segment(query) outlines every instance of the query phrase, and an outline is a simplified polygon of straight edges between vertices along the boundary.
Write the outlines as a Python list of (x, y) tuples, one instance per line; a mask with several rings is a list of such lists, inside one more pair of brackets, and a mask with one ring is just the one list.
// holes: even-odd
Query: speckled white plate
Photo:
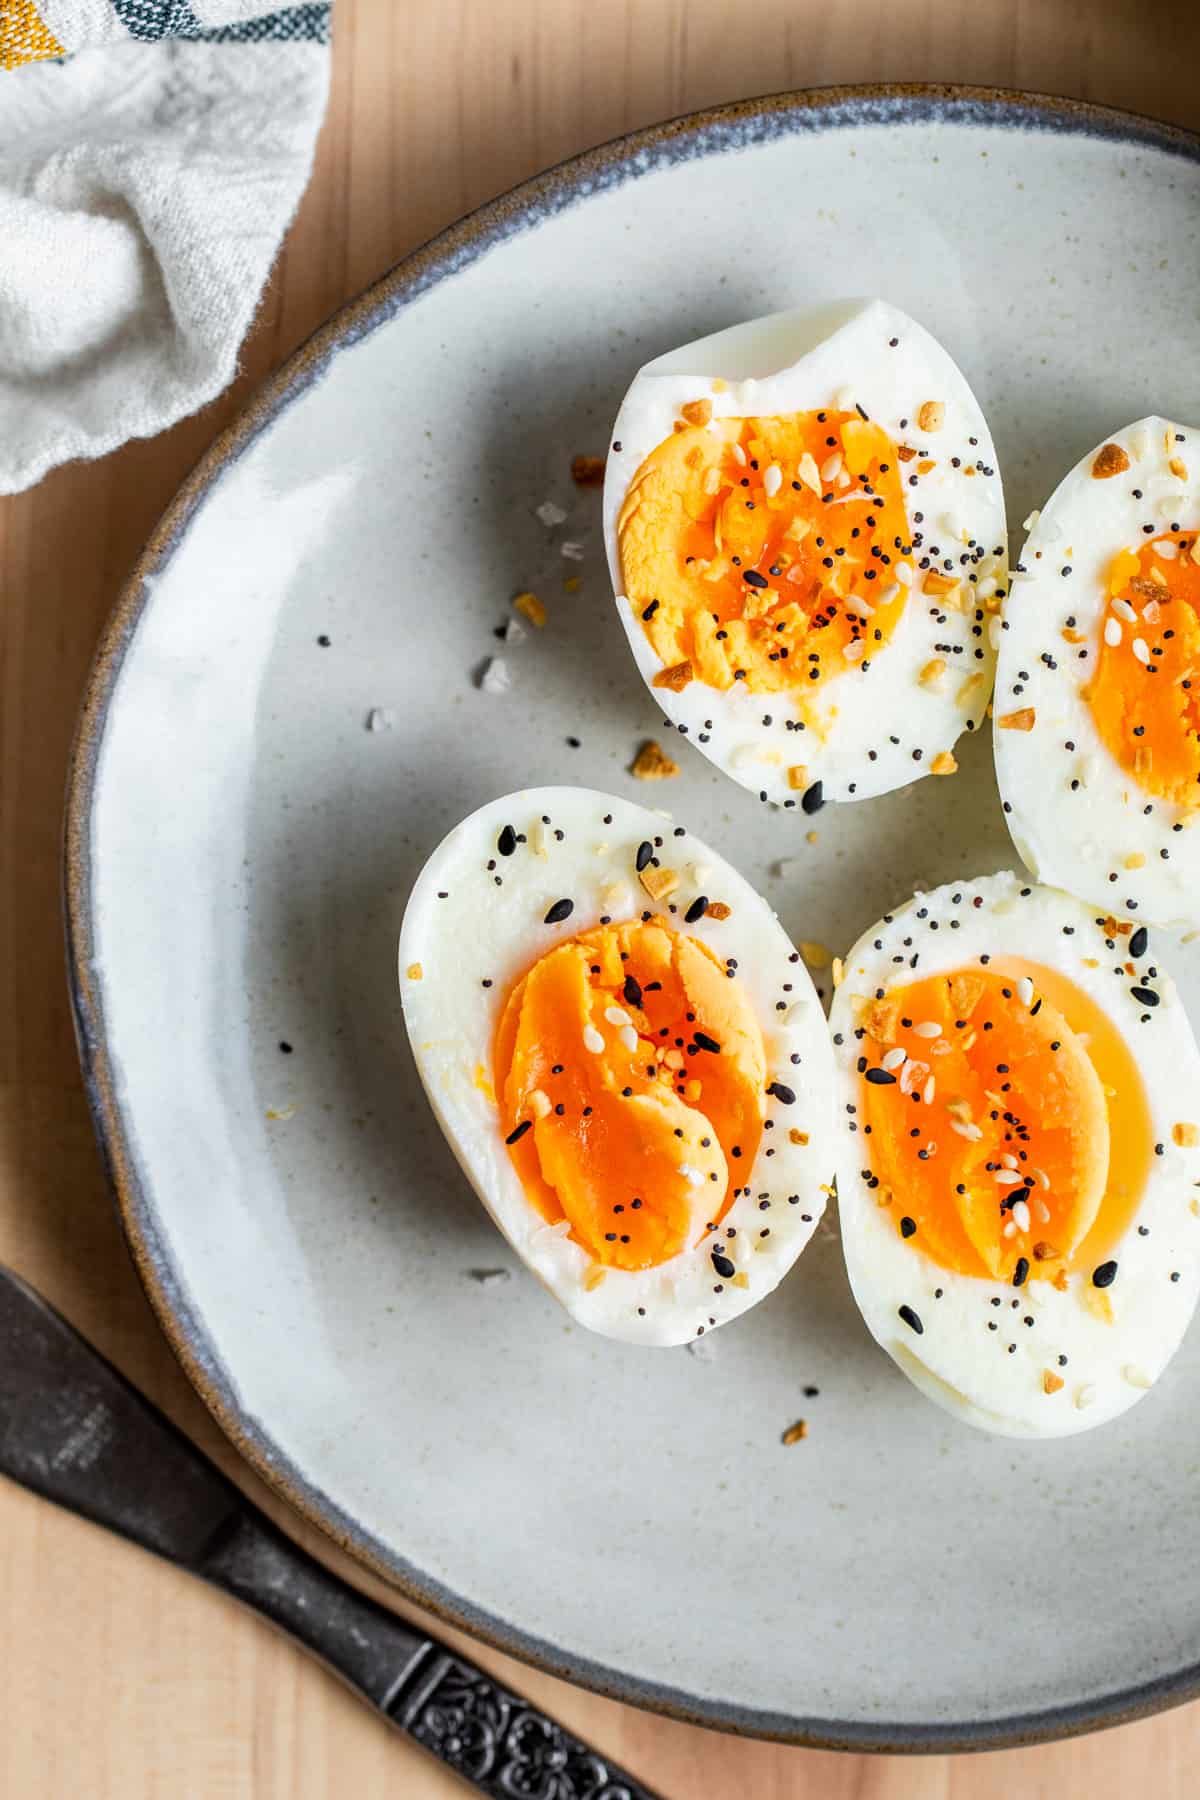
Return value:
[[(394, 977), (397, 926), (416, 869), (453, 820), (505, 788), (571, 779), (646, 799), (625, 772), (638, 740), (662, 725), (630, 659), (607, 589), (596, 494), (572, 488), (571, 455), (604, 452), (608, 424), (633, 370), (655, 353), (750, 315), (874, 288), (931, 326), (965, 370), (993, 423), (1015, 527), (1084, 450), (1122, 422), (1155, 411), (1200, 423), (1200, 144), (1181, 133), (1086, 107), (984, 93), (910, 89), (784, 97), (670, 125), (585, 157), (476, 215), (391, 274), (296, 357), (186, 484), (123, 595), (103, 645), (82, 723), (69, 807), (67, 888), (73, 974), (85, 1070), (134, 1252), (165, 1326), (198, 1387), (255, 1465), (362, 1558), (478, 1634), (578, 1680), (704, 1721), (811, 1742), (905, 1747), (1003, 1744), (1122, 1718), (1200, 1690), (1200, 1564), (1194, 1554), (1200, 1335), (1133, 1414), (1085, 1438), (1042, 1444), (986, 1439), (932, 1409), (869, 1340), (849, 1294), (832, 1223), (774, 1297), (695, 1353), (628, 1348), (581, 1332), (515, 1263), (461, 1176), (422, 1098), (405, 1041)], [(891, 902), (924, 885), (1011, 861), (984, 737), (963, 743), (963, 773), (817, 819), (764, 810), (677, 739), (682, 778), (654, 792), (766, 891), (792, 933), (843, 948)], [(548, 627), (506, 654), (513, 687), (493, 698), (473, 682), (517, 588), (546, 597)], [(1159, 949), (1200, 1008), (1200, 958)], [(570, 514), (552, 531), (534, 513), (546, 499)], [(779, 1434), (803, 1414), (808, 1440), (784, 1449)]]

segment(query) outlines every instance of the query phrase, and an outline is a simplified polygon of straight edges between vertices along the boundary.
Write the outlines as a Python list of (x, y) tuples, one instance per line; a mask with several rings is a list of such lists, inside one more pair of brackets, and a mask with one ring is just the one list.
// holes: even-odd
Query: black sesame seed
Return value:
[(918, 1335), (923, 1334), (923, 1324), (918, 1314), (908, 1304), (901, 1304), (898, 1309), (898, 1314), (902, 1321), (906, 1323), (913, 1332)]
[(1116, 1260), (1110, 1260), (1096, 1267), (1092, 1275), (1092, 1281), (1094, 1286), (1101, 1289), (1106, 1288), (1112, 1284), (1116, 1276), (1118, 1266)]
[(709, 902), (707, 896), (701, 895), (694, 900), (685, 913), (685, 923), (693, 924), (699, 921), (707, 911)]
[(712, 1263), (716, 1273), (726, 1279), (732, 1278), (736, 1273), (736, 1268), (733, 1262), (718, 1250), (714, 1250), (711, 1254)]
[(915, 1220), (908, 1216), (903, 1216), (900, 1221), (900, 1228), (902, 1236), (907, 1239), (914, 1235), (917, 1229)]
[(795, 1103), (796, 1096), (794, 1090), (782, 1083), (774, 1080), (767, 1088), (767, 1093), (775, 1098), (785, 1105), (791, 1105)]
[(510, 825), (505, 825), (500, 832), (497, 842), (497, 848), (500, 855), (508, 857), (514, 853), (517, 845), (517, 838), (514, 828)]
[(1029, 1261), (1023, 1256), (1018, 1258), (1014, 1268), (1012, 1283), (1013, 1287), (1021, 1287), (1025, 1282), (1029, 1273)]
[(636, 855), (635, 864), (637, 872), (642, 872), (652, 860), (654, 852), (652, 842), (644, 841), (639, 844)]
[(811, 815), (816, 813), (824, 806), (823, 782), (818, 780), (804, 792), (801, 803), (802, 809), (805, 814)]
[(696, 1047), (707, 1052), (719, 1054), (721, 1049), (720, 1044), (706, 1033), (697, 1031), (693, 1035), (693, 1040)]
[(896, 1077), (892, 1072), (881, 1067), (872, 1067), (865, 1070), (865, 1077), (868, 1082), (877, 1085), (891, 1085), (896, 1083)]
[(570, 916), (574, 909), (574, 902), (568, 898), (563, 898), (554, 903), (549, 909), (544, 919), (545, 924), (550, 925), (562, 922)]
[(523, 1137), (532, 1127), (532, 1120), (526, 1119), (519, 1124), (506, 1138), (506, 1145), (513, 1145)]
[(1160, 1002), (1160, 995), (1154, 990), (1141, 986), (1136, 986), (1130, 989), (1130, 994), (1139, 1004), (1149, 1007), (1157, 1007)]
[(1147, 951), (1149, 939), (1149, 934), (1146, 926), (1140, 926), (1131, 936), (1129, 946), (1130, 956), (1135, 959), (1141, 958)]

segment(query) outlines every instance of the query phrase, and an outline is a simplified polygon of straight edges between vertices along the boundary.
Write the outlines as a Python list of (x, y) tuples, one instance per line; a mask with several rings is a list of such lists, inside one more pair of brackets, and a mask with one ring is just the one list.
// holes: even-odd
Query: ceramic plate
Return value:
[[(626, 773), (636, 745), (663, 724), (634, 670), (607, 588), (596, 494), (572, 487), (571, 456), (603, 453), (614, 409), (640, 363), (746, 316), (866, 290), (882, 293), (932, 327), (967, 373), (993, 424), (1014, 528), (1083, 451), (1120, 423), (1155, 411), (1200, 422), (1200, 144), (1182, 133), (1088, 107), (988, 93), (914, 89), (823, 93), (752, 103), (649, 131), (563, 167), (477, 214), (398, 268), (305, 347), (207, 457), (163, 522), (115, 611), (87, 700), (72, 786), (67, 853), (71, 952), (85, 1070), (134, 1252), (167, 1331), (198, 1387), (249, 1459), (311, 1518), (410, 1594), (516, 1654), (627, 1699), (740, 1730), (859, 1747), (996, 1745), (1128, 1716), (1200, 1689), (1200, 1565), (1194, 1553), (1200, 1333), (1135, 1412), (1086, 1438), (1038, 1444), (987, 1439), (930, 1407), (868, 1338), (849, 1294), (832, 1222), (773, 1298), (695, 1352), (632, 1349), (577, 1330), (514, 1261), (460, 1174), (420, 1095), (394, 981), (397, 928), (416, 870), (453, 821), (506, 788), (570, 780), (665, 804), (736, 862), (798, 935), (840, 947), (911, 889), (1012, 862), (984, 737), (963, 743), (961, 775), (822, 813), (813, 845), (801, 815), (768, 812), (677, 739), (681, 778), (650, 793)], [(475, 679), (517, 589), (546, 597), (549, 624), (507, 655), (512, 690), (490, 696)], [(1200, 955), (1169, 958), (1200, 1018)], [(785, 1449), (780, 1432), (803, 1413), (809, 1438)], [(569, 516), (549, 530), (534, 510), (548, 500)]]

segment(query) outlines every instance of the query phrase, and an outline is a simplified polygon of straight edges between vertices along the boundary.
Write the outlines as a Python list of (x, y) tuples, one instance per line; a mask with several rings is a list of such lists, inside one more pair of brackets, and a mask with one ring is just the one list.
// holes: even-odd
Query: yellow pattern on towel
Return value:
[(33, 0), (0, 0), (0, 70), (11, 70), (27, 63), (58, 58), (66, 54), (64, 48), (47, 28)]

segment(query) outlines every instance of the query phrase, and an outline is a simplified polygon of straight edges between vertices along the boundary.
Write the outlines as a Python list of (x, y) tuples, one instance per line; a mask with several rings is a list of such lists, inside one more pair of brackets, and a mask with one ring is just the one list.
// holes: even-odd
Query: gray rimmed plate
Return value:
[[(70, 789), (66, 869), (71, 965), (86, 1079), (135, 1256), (164, 1326), (198, 1388), (255, 1467), (360, 1558), (468, 1629), (576, 1681), (713, 1725), (854, 1748), (989, 1747), (1114, 1721), (1200, 1691), (1200, 1579), (1190, 1552), (1200, 1343), (1194, 1334), (1161, 1386), (1124, 1420), (1087, 1438), (1041, 1445), (984, 1439), (930, 1409), (866, 1337), (829, 1226), (776, 1296), (696, 1353), (639, 1351), (582, 1334), (512, 1260), (463, 1181), (422, 1099), (405, 1043), (393, 974), (404, 896), (423, 858), (454, 819), (503, 789), (567, 779), (646, 797), (625, 772), (636, 743), (662, 725), (629, 660), (606, 587), (597, 495), (572, 488), (571, 456), (599, 452), (628, 377), (655, 353), (752, 314), (873, 288), (929, 324), (965, 368), (993, 423), (1015, 527), (1077, 455), (1121, 422), (1155, 411), (1200, 421), (1200, 143), (1180, 131), (1069, 102), (977, 91), (913, 88), (832, 91), (748, 103), (655, 129), (579, 158), (476, 214), (391, 273), (301, 350), (208, 455), (164, 519), (116, 607), (88, 692)], [(770, 896), (791, 932), (844, 948), (888, 904), (920, 886), (1011, 862), (984, 740), (968, 743), (959, 777), (820, 815), (815, 845), (802, 818), (765, 811), (680, 744), (683, 776), (655, 794), (730, 856)], [(523, 586), (547, 599), (547, 628), (503, 651), (492, 633)], [(481, 692), (474, 676), (498, 652), (513, 676), (506, 696)], [(1200, 958), (1184, 950), (1169, 960), (1200, 1007)], [(786, 1449), (780, 1432), (802, 1414), (810, 1435)], [(535, 510), (547, 500), (569, 515), (548, 528)]]

